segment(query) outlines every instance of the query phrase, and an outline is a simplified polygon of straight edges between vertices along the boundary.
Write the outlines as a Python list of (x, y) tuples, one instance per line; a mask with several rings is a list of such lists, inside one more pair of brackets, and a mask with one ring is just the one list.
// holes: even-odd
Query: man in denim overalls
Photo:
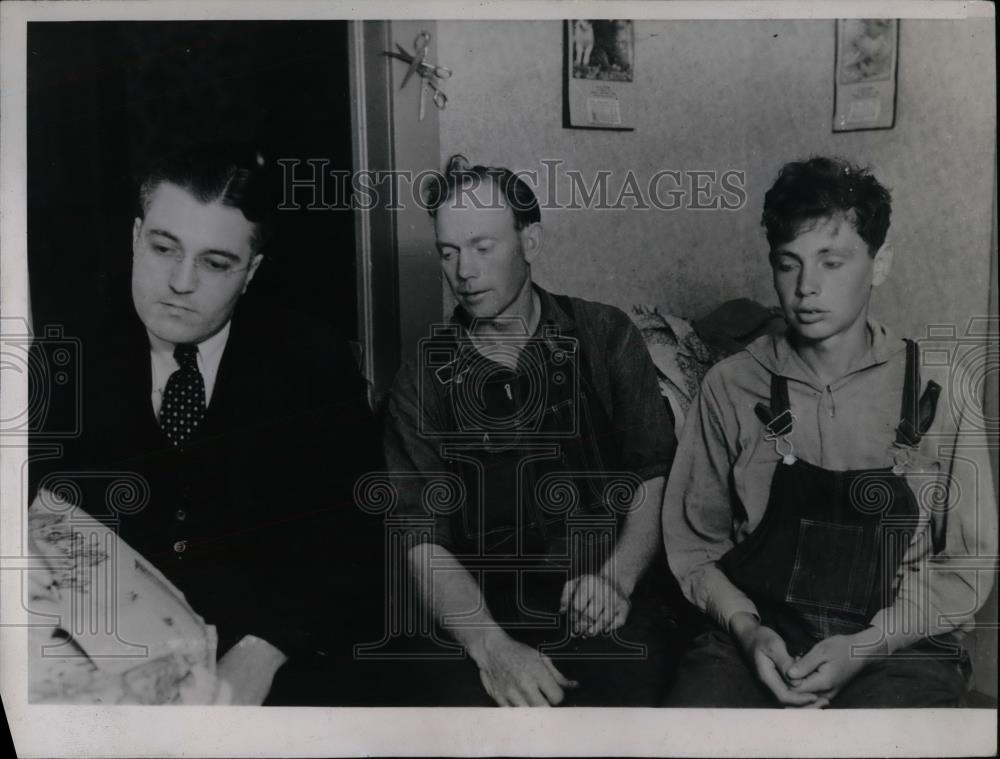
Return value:
[(423, 342), (418, 363), (403, 365), (387, 406), (386, 452), (398, 499), (397, 512), (409, 523), (403, 553), (423, 605), (433, 616), (434, 632), (463, 646), (472, 661), (433, 661), (414, 665), (420, 691), (402, 701), (456, 705), (655, 704), (665, 681), (670, 622), (661, 591), (653, 594), (648, 583), (662, 582), (665, 572), (645, 572), (658, 556), (661, 494), (674, 451), (673, 429), (657, 387), (655, 372), (638, 330), (622, 312), (609, 306), (551, 294), (531, 282), (531, 265), (543, 247), (539, 205), (529, 186), (508, 170), (464, 165), (458, 156), (428, 198), (443, 272), (458, 303), (452, 322)]
[(837, 159), (815, 158), (786, 165), (765, 198), (764, 215), (775, 287), (789, 329), (784, 335), (764, 337), (713, 367), (703, 380), (697, 412), (689, 415), (666, 493), (663, 515), (667, 556), (686, 596), (708, 616), (707, 628), (682, 659), (667, 706), (916, 707), (960, 704), (970, 669), (960, 641), (990, 591), (997, 538), (996, 513), (981, 412), (973, 395), (948, 402), (943, 394), (959, 389), (945, 368), (922, 360), (916, 343), (898, 339), (868, 315), (871, 290), (887, 277), (893, 253), (885, 243), (890, 217), (890, 193), (869, 173)]

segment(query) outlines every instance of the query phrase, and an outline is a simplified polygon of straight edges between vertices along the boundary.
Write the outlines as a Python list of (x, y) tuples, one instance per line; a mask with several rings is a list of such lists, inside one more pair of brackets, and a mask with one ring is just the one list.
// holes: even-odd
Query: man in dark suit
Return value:
[[(236, 307), (260, 269), (268, 205), (262, 158), (253, 152), (215, 147), (168, 159), (148, 174), (140, 189), (140, 212), (133, 224), (132, 298), (137, 319), (124, 319), (83, 344), (82, 436), (59, 464), (87, 472), (128, 472), (140, 475), (148, 489), (131, 509), (111, 508), (119, 535), (163, 572), (184, 593), (193, 608), (218, 630), (218, 674), (232, 686), (235, 703), (267, 703), (298, 704), (349, 703), (351, 645), (366, 638), (358, 619), (382, 619), (375, 606), (375, 525), (366, 524), (352, 502), (353, 483), (361, 473), (381, 467), (378, 443), (362, 381), (344, 341), (309, 320), (258, 304)], [(84, 490), (83, 508), (98, 516), (109, 496)], [(371, 602), (369, 610), (343, 597)]]

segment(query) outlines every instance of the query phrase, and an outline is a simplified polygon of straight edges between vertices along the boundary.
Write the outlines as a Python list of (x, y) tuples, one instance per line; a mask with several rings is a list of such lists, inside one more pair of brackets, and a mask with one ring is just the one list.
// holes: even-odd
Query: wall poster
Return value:
[(599, 20), (573, 19), (565, 22), (565, 78), (564, 127), (629, 130), (635, 129), (635, 65), (634, 22), (630, 20)]

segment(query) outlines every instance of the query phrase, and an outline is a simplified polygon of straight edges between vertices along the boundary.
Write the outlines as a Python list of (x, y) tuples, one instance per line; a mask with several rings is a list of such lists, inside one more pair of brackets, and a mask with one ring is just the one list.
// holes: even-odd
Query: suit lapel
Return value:
[(159, 427), (151, 405), (152, 379), (148, 338), (141, 323), (133, 313), (129, 319), (122, 319), (83, 346), (84, 385), (87, 389), (82, 406), (85, 438), (97, 459), (126, 465), (139, 461), (168, 442)]
[(204, 435), (223, 435), (240, 434), (241, 427), (253, 426), (256, 420), (267, 418), (269, 409), (275, 402), (274, 373), (271, 369), (273, 356), (261, 357), (261, 345), (267, 344), (267, 338), (262, 332), (262, 327), (251, 315), (237, 314), (233, 318), (229, 336), (221, 358), (212, 395), (202, 427)]

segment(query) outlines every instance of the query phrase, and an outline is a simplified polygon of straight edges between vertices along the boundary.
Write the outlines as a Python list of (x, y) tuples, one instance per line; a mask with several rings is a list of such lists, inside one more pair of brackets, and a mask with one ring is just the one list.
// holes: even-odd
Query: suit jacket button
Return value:
[(179, 554), (184, 552), (186, 549), (186, 540), (180, 540), (175, 542), (173, 546), (174, 551)]
[(182, 509), (178, 509), (175, 513), (175, 518), (179, 521), (184, 521), (186, 518), (186, 512)]

